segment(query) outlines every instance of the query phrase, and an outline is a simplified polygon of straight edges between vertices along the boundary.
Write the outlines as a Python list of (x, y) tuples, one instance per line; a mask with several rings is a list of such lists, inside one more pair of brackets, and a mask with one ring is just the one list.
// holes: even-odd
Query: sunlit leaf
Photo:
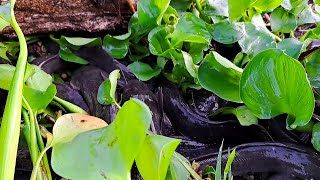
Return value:
[(281, 50), (271, 49), (260, 53), (251, 60), (244, 70), (240, 82), (240, 95), (242, 100), (255, 115), (261, 119), (269, 119), (281, 114), (286, 113), (293, 117), (293, 121), (292, 124), (288, 124), (288, 127), (293, 128), (305, 125), (310, 121), (314, 107), (314, 99), (312, 90), (306, 76), (303, 66), (296, 60), (286, 55)]

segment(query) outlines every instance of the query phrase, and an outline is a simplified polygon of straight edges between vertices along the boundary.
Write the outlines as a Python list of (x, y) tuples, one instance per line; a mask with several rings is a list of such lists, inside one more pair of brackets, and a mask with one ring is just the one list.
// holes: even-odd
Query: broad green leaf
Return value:
[(228, 0), (229, 15), (229, 19), (232, 21), (236, 21), (241, 18), (243, 14), (250, 6), (256, 0)]
[(178, 16), (179, 16), (177, 11), (172, 6), (168, 6), (168, 7), (166, 11), (163, 16), (163, 21), (168, 25), (169, 25), (168, 27), (172, 25), (175, 25), (178, 21)]
[(314, 0), (315, 3), (320, 6), (320, 0)]
[(24, 86), (23, 91), (23, 96), (26, 100), (32, 109), (33, 110), (42, 110), (46, 108), (53, 99), (57, 92), (56, 87), (54, 84), (52, 84), (48, 86), (48, 87), (45, 91), (41, 91), (33, 89), (27, 86)]
[(197, 73), (198, 69), (197, 68), (193, 62), (193, 60), (190, 54), (186, 52), (182, 51), (181, 51), (183, 55), (184, 60), (186, 68), (190, 75), (195, 78), (197, 77)]
[(56, 122), (53, 127), (53, 139), (50, 145), (53, 146), (57, 144), (61, 144), (71, 142), (75, 137), (81, 133), (91, 130), (106, 127), (108, 124), (103, 120), (99, 118), (92, 116), (82, 114), (78, 113), (72, 113), (70, 114), (66, 114), (58, 118)]
[(275, 9), (276, 8), (282, 4), (283, 0), (256, 0), (251, 6), (258, 10), (258, 11), (262, 12)]
[(51, 76), (45, 72), (39, 67), (34, 65), (32, 65), (35, 71), (33, 75), (32, 75), (27, 79), (26, 83), (28, 86), (29, 87), (35, 90), (42, 91), (42, 92), (46, 91), (49, 86), (51, 85), (53, 80)]
[(129, 55), (128, 55), (130, 59), (130, 60), (134, 61), (138, 61), (144, 58), (149, 56), (150, 55), (150, 51), (149, 48), (142, 45), (136, 44), (130, 44), (130, 50), (131, 54)]
[(211, 38), (210, 32), (209, 32), (207, 28), (207, 24), (201, 19), (193, 14), (188, 12), (184, 14), (180, 18), (173, 33), (167, 37), (172, 39), (171, 41), (173, 46), (175, 46), (181, 43), (182, 42), (192, 42), (197, 43), (210, 44)]
[(148, 135), (144, 142), (143, 148), (140, 152), (135, 160), (137, 165), (137, 167), (144, 180), (161, 180), (165, 179), (170, 162), (174, 152), (181, 140), (166, 137), (158, 135)]
[(242, 102), (239, 93), (239, 85), (242, 69), (236, 66), (231, 62), (220, 55), (216, 52), (210, 52), (200, 66), (198, 72), (198, 77), (200, 85), (204, 88), (214, 93), (220, 97), (226, 100), (237, 102)]
[[(223, 16), (227, 17), (229, 16), (228, 9), (228, 1), (224, 0), (208, 0), (206, 8), (207, 13), (205, 14), (212, 16), (214, 15), (215, 16)], [(211, 13), (207, 14), (208, 12), (209, 10), (210, 12)]]
[(243, 53), (251, 54), (255, 55), (264, 50), (267, 49), (276, 47), (276, 44), (274, 38), (270, 32), (264, 27), (262, 27), (259, 25), (251, 23), (237, 23), (236, 27), (239, 33), (239, 40), (238, 42), (241, 48)]
[(138, 61), (131, 63), (128, 67), (131, 71), (139, 80), (143, 81), (147, 81), (156, 76), (160, 74), (161, 70), (162, 69), (152, 69), (148, 64)]
[(307, 58), (306, 69), (309, 80), (312, 87), (316, 88), (320, 88), (320, 75), (319, 77), (320, 71), (320, 50), (317, 50), (316, 52)]
[(180, 15), (186, 11), (191, 7), (193, 1), (191, 0), (186, 0), (182, 2), (184, 3), (181, 3), (181, 0), (171, 0), (170, 2), (170, 6), (172, 6), (178, 13)]
[(307, 2), (304, 2), (297, 8), (295, 10), (297, 23), (298, 26), (309, 23), (315, 23), (320, 22), (320, 15), (313, 12), (312, 8), (311, 7)]
[(220, 43), (225, 44), (232, 44), (238, 41), (240, 34), (237, 30), (236, 26), (237, 25), (228, 21), (223, 21), (218, 23), (217, 23), (212, 26), (211, 34), (214, 40)]
[(150, 52), (154, 55), (167, 57), (168, 58), (170, 57), (167, 50), (171, 49), (171, 44), (169, 40), (166, 37), (168, 34), (166, 29), (165, 26), (161, 26), (154, 28), (148, 35), (148, 39)]
[(245, 106), (240, 106), (232, 110), (233, 113), (237, 118), (240, 124), (243, 126), (257, 125), (258, 123), (258, 119), (251, 111), (248, 107), (244, 105)]
[(298, 59), (303, 49), (304, 43), (294, 38), (286, 38), (277, 44), (277, 48), (283, 50), (284, 53), (290, 56), (295, 59)]
[(60, 49), (59, 54), (60, 58), (66, 61), (80, 64), (85, 65), (89, 63), (89, 62), (78, 56), (77, 56), (74, 54), (73, 53), (70, 49), (66, 49), (66, 48), (64, 49)]
[(129, 41), (125, 39), (126, 40), (120, 40), (115, 37), (114, 37), (110, 35), (106, 35), (104, 38), (103, 42), (103, 46), (102, 46), (104, 50), (108, 52), (113, 58), (120, 59), (124, 58), (127, 55), (129, 47)]
[[(199, 64), (203, 59), (204, 51), (205, 51), (209, 49), (209, 46), (205, 44), (193, 43), (189, 43), (189, 47), (186, 47), (187, 50), (188, 48), (188, 52), (191, 56), (194, 64)], [(185, 46), (188, 43), (184, 43)]]
[(170, 0), (140, 0), (137, 7), (138, 11), (138, 20), (139, 24), (143, 25), (148, 26), (154, 27), (161, 24), (161, 22), (162, 18), (170, 3)]
[(297, 25), (297, 23), (294, 15), (287, 11), (282, 8), (277, 8), (271, 13), (270, 20), (271, 28), (273, 32), (278, 32), (289, 33), (295, 29)]
[(94, 179), (130, 180), (130, 173), (134, 160), (143, 147), (144, 141), (152, 119), (150, 110), (142, 101), (135, 99), (129, 99), (119, 111), (113, 123), (106, 127), (85, 132), (78, 135), (70, 142), (61, 144), (57, 144), (53, 146), (51, 164), (54, 171), (64, 178), (81, 180)]
[(105, 80), (100, 86), (98, 90), (97, 99), (100, 104), (105, 105), (109, 105), (116, 102), (116, 98), (115, 96), (117, 84), (117, 81), (120, 77), (120, 70), (115, 70), (111, 72), (109, 76), (109, 79)]
[(9, 90), (14, 73), (15, 69), (15, 67), (11, 65), (7, 64), (0, 64), (0, 88), (5, 90)]
[(314, 109), (314, 99), (312, 90), (306, 76), (303, 66), (296, 60), (288, 56), (278, 49), (271, 49), (262, 52), (255, 56), (249, 63), (244, 70), (240, 82), (240, 94), (241, 98), (248, 108), (260, 119), (269, 119), (281, 114), (286, 113), (295, 118), (293, 123), (288, 125), (289, 127), (294, 129), (298, 126), (306, 125), (310, 120)]
[(314, 148), (318, 151), (320, 151), (320, 122), (317, 122), (313, 127), (312, 133), (312, 137), (311, 141), (313, 145)]
[(101, 38), (90, 38), (74, 37), (68, 37), (62, 36), (61, 39), (65, 39), (66, 41), (72, 45), (77, 46), (100, 46), (102, 45), (102, 41)]

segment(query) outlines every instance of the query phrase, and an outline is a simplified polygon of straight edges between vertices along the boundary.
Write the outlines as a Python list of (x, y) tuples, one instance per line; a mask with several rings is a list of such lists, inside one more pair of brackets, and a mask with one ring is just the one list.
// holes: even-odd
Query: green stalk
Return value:
[(88, 114), (88, 113), (78, 106), (71, 103), (60, 98), (56, 96), (55, 95), (53, 99), (57, 102), (61, 104), (64, 108), (70, 112), (75, 113)]
[(4, 113), (0, 130), (0, 179), (10, 180), (14, 179), (14, 176), (16, 161), (20, 129), (21, 114), (22, 106), (22, 95), (24, 79), (24, 75), (26, 67), (28, 54), (27, 50), (27, 46), (25, 38), (15, 18), (14, 14), (14, 10), (15, 0), (11, 0), (10, 17), (11, 15), (11, 24), (17, 35), (19, 40), (20, 47), (20, 51), (15, 71), (7, 99)]

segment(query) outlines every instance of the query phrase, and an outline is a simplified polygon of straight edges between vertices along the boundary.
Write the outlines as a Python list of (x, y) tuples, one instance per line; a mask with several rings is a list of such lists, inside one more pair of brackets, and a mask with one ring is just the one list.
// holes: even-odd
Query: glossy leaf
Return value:
[[(223, 16), (227, 17), (229, 16), (228, 9), (228, 1), (224, 0), (208, 0), (207, 5), (207, 7), (210, 7), (210, 16), (214, 15), (217, 16)], [(208, 9), (205, 10), (208, 12)], [(208, 15), (207, 12), (206, 14)]]
[(314, 88), (320, 88), (320, 76), (319, 78), (320, 70), (320, 49), (313, 54), (307, 58), (306, 69), (310, 83)]
[(69, 43), (72, 45), (77, 46), (100, 46), (102, 45), (102, 41), (101, 38), (90, 38), (74, 37), (68, 37), (62, 36), (60, 40), (63, 39), (64, 39)]
[(211, 52), (205, 59), (200, 66), (198, 72), (198, 78), (201, 86), (206, 89), (214, 93), (220, 97), (226, 100), (237, 102), (241, 102), (242, 101), (239, 94), (239, 85), (242, 69), (237, 67), (231, 62), (220, 55), (216, 52)]
[(111, 72), (109, 76), (109, 79), (105, 80), (100, 86), (98, 90), (97, 99), (100, 104), (105, 105), (109, 105), (116, 102), (116, 98), (115, 96), (117, 84), (117, 81), (120, 77), (120, 70), (115, 70)]
[(57, 92), (56, 87), (54, 84), (50, 84), (45, 91), (41, 91), (34, 89), (31, 88), (27, 86), (24, 86), (23, 95), (26, 100), (32, 109), (33, 110), (42, 110), (46, 108), (53, 99)]
[(250, 6), (254, 1), (255, 0), (228, 0), (229, 15), (229, 19), (232, 21), (235, 21), (241, 18), (243, 14)]
[(214, 40), (220, 43), (225, 44), (232, 44), (238, 41), (240, 33), (237, 31), (236, 24), (232, 23), (228, 21), (224, 21), (217, 23), (212, 26), (211, 34)]
[(271, 49), (260, 53), (252, 59), (246, 67), (242, 75), (240, 82), (240, 95), (242, 100), (255, 115), (261, 119), (269, 119), (281, 114), (286, 113), (293, 117), (294, 117), (292, 124), (288, 124), (288, 127), (293, 128), (305, 125), (310, 121), (314, 107), (314, 99), (312, 90), (306, 76), (303, 66), (296, 60), (286, 55), (281, 50)]
[(182, 42), (192, 42), (197, 43), (210, 44), (211, 38), (211, 36), (207, 28), (207, 25), (203, 20), (191, 13), (186, 13), (181, 16), (179, 21), (176, 26), (174, 32), (170, 35), (167, 37), (172, 39), (172, 45), (175, 46)]
[(108, 52), (113, 58), (120, 59), (124, 58), (127, 55), (129, 47), (129, 43), (128, 40), (120, 40), (115, 37), (114, 37), (110, 35), (106, 35), (104, 38), (103, 42), (103, 46), (102, 46), (104, 50)]
[(89, 62), (82, 58), (78, 56), (77, 56), (74, 54), (73, 53), (70, 49), (60, 49), (59, 54), (60, 58), (66, 61), (80, 64), (85, 65), (89, 63)]
[(134, 160), (142, 148), (145, 140), (147, 131), (149, 128), (151, 120), (151, 113), (148, 107), (142, 102), (136, 99), (129, 99), (119, 111), (114, 122), (110, 125), (104, 128), (88, 131), (80, 134), (74, 138), (71, 142), (62, 144), (57, 144), (53, 147), (51, 163), (53, 168), (56, 173), (65, 178), (72, 179), (104, 179), (121, 180), (130, 179), (130, 171), (133, 164)]
[(39, 67), (34, 65), (31, 66), (35, 69), (35, 73), (27, 79), (26, 83), (28, 86), (29, 87), (36, 90), (41, 91), (43, 92), (47, 90), (47, 88), (51, 85), (53, 80), (51, 76), (45, 72)]
[(132, 72), (138, 79), (143, 81), (147, 81), (161, 73), (161, 69), (152, 69), (148, 64), (138, 61), (136, 61), (129, 65), (128, 66), (128, 67)]
[(313, 127), (312, 133), (312, 137), (311, 141), (313, 145), (314, 148), (318, 151), (320, 151), (320, 122), (317, 122)]
[(182, 161), (183, 161), (189, 166), (190, 170), (191, 168), (192, 170), (191, 165), (187, 159), (181, 155), (177, 153), (173, 153), (175, 154), (172, 156), (170, 165), (165, 180), (188, 180), (190, 176), (190, 174), (189, 172), (181, 162)]
[(156, 135), (148, 135), (144, 142), (143, 148), (140, 152), (136, 159), (137, 169), (138, 167), (139, 172), (145, 180), (161, 180), (165, 179), (169, 165), (171, 161), (171, 158), (181, 140), (169, 138), (167, 137)]
[(244, 105), (245, 106), (240, 106), (232, 110), (233, 113), (237, 118), (240, 124), (243, 126), (257, 125), (258, 123), (258, 119), (251, 111), (248, 107)]
[(10, 7), (10, 3), (8, 0), (6, 3), (1, 5), (0, 8), (0, 28), (1, 32), (4, 27), (5, 29), (5, 27), (10, 25), (11, 18), (10, 11), (11, 5)]
[(181, 51), (183, 55), (184, 60), (186, 68), (190, 75), (195, 78), (197, 77), (197, 73), (198, 69), (197, 68), (193, 62), (192, 56), (188, 53), (183, 51)]
[(293, 58), (298, 59), (303, 49), (304, 45), (304, 43), (296, 39), (292, 38), (286, 38), (277, 44), (277, 48), (283, 50), (285, 54), (289, 55), (290, 56)]
[(165, 26), (161, 26), (154, 28), (148, 35), (148, 39), (150, 52), (154, 55), (167, 57), (170, 58), (170, 55), (168, 54), (168, 50), (172, 48), (171, 43), (166, 37), (168, 34), (166, 29)]
[(10, 86), (13, 76), (15, 69), (15, 67), (11, 65), (7, 64), (0, 64), (0, 88), (5, 90), (9, 90)]
[(271, 13), (270, 20), (271, 28), (273, 32), (278, 32), (289, 33), (295, 29), (297, 25), (297, 23), (294, 15), (291, 13), (287, 11), (282, 8), (277, 8)]
[(137, 7), (138, 11), (138, 20), (139, 24), (146, 26), (153, 26), (160, 25), (161, 23), (162, 18), (170, 3), (170, 0), (140, 0)]
[(256, 0), (251, 6), (258, 10), (258, 11), (262, 12), (275, 9), (276, 8), (282, 4), (283, 0)]

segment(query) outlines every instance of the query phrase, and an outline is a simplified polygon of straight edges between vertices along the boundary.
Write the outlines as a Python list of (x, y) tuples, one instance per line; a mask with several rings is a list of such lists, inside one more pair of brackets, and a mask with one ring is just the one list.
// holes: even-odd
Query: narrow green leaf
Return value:
[(222, 178), (222, 166), (221, 168), (222, 164), (222, 155), (223, 145), (224, 141), (223, 140), (219, 149), (217, 160), (215, 171), (215, 180), (221, 180)]
[(317, 50), (316, 52), (307, 58), (306, 69), (310, 83), (314, 88), (320, 88), (320, 76), (319, 78), (320, 70), (320, 50)]
[(311, 141), (312, 143), (314, 148), (318, 151), (320, 151), (320, 122), (318, 122), (313, 126), (312, 137)]
[(230, 174), (231, 174), (231, 166), (236, 154), (236, 149), (233, 149), (233, 150), (229, 156), (227, 162), (225, 166), (224, 173), (224, 180), (228, 179), (227, 178), (228, 175), (230, 179), (231, 178), (232, 178)]
[(85, 65), (89, 63), (89, 62), (80, 57), (79, 57), (72, 53), (73, 52), (69, 49), (60, 49), (59, 54), (60, 58), (61, 58), (66, 61), (80, 64)]
[(186, 52), (182, 51), (181, 51), (183, 55), (184, 60), (187, 71), (189, 72), (191, 76), (195, 78), (197, 77), (197, 73), (198, 69), (197, 68), (193, 62), (193, 60), (190, 54)]

